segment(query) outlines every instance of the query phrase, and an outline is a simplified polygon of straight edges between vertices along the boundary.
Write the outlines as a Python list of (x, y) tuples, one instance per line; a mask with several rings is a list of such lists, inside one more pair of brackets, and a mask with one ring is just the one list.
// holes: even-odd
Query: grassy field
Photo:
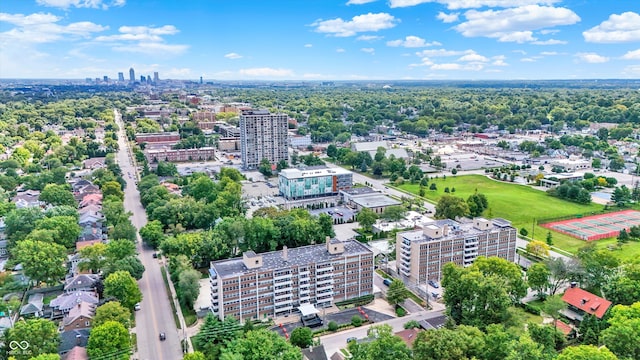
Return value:
[[(540, 226), (533, 226), (535, 219), (539, 219), (578, 214), (589, 214), (593, 212), (602, 210), (603, 206), (598, 204), (582, 205), (552, 197), (543, 192), (527, 186), (496, 181), (482, 175), (467, 175), (463, 176), (447, 176), (445, 180), (441, 177), (435, 179), (431, 179), (429, 183), (435, 183), (437, 187), (436, 191), (427, 190), (424, 197), (436, 203), (442, 195), (447, 195), (444, 191), (445, 187), (455, 188), (455, 193), (450, 194), (465, 199), (476, 191), (485, 195), (489, 202), (489, 206), (484, 215), (489, 218), (499, 217), (511, 220), (514, 227), (527, 229), (530, 237), (533, 236), (536, 240), (545, 241), (547, 234), (549, 230)], [(584, 241), (551, 230), (554, 246), (573, 253), (586, 244)], [(621, 250), (614, 250), (617, 256), (623, 259), (632, 259), (640, 254), (640, 244), (636, 243), (625, 244)], [(419, 184), (403, 184), (399, 188), (417, 195), (419, 191)], [(616, 239), (606, 239), (597, 241), (599, 248), (616, 243)]]

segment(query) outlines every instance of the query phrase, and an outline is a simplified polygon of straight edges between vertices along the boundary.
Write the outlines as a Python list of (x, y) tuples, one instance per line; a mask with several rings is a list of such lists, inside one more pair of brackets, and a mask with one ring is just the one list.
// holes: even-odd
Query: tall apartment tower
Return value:
[(267, 110), (242, 110), (240, 118), (241, 155), (244, 169), (257, 169), (262, 159), (266, 159), (272, 164), (276, 164), (282, 160), (288, 161), (288, 116), (285, 114), (272, 114)]
[(134, 83), (136, 79), (135, 76), (135, 72), (133, 68), (130, 68), (129, 73), (129, 79), (131, 83)]
[(515, 260), (517, 234), (516, 230), (509, 221), (499, 218), (489, 220), (482, 218), (475, 218), (467, 221), (440, 220), (424, 225), (421, 230), (397, 233), (396, 238), (396, 264), (398, 272), (413, 283), (423, 284), (430, 280), (441, 280), (444, 265), (450, 262), (466, 267), (471, 265), (478, 256), (490, 257), (495, 256), (514, 262)]
[(153, 82), (156, 83), (159, 81), (159, 72), (154, 72)]
[(119, 72), (118, 75), (118, 81), (120, 82), (124, 82), (124, 76), (123, 72)]

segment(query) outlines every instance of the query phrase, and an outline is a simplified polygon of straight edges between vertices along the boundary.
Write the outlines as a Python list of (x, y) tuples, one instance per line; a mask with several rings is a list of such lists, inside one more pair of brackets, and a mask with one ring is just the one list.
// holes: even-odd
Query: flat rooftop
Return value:
[[(449, 231), (447, 235), (439, 238), (431, 238), (424, 234), (423, 230), (415, 230), (401, 233), (402, 237), (413, 242), (430, 242), (454, 239), (461, 237), (480, 234), (486, 232), (487, 230), (480, 230), (475, 228), (472, 220), (461, 222), (448, 219), (443, 220), (437, 220), (422, 227), (434, 230), (441, 228), (445, 225), (449, 226)], [(493, 225), (488, 230), (491, 231), (499, 231), (505, 228), (511, 227), (511, 222), (501, 218), (495, 218), (491, 220), (487, 220)], [(479, 218), (479, 220), (484, 220), (486, 219)]]
[(321, 169), (303, 169), (305, 170), (297, 169), (284, 169), (280, 171), (280, 176), (289, 179), (308, 178), (324, 176), (343, 175), (352, 174), (352, 172), (342, 168), (325, 168)]
[(394, 206), (401, 205), (401, 202), (391, 198), (383, 194), (367, 194), (360, 196), (356, 196), (352, 197), (352, 201), (360, 206), (368, 208), (373, 208), (389, 206)]
[(294, 266), (300, 266), (315, 263), (320, 263), (332, 260), (343, 258), (347, 256), (373, 254), (373, 251), (365, 245), (355, 240), (341, 242), (345, 245), (343, 253), (333, 255), (329, 253), (325, 244), (312, 245), (288, 249), (288, 261), (285, 262), (282, 256), (283, 251), (276, 251), (258, 254), (262, 256), (263, 264), (261, 267), (253, 269), (247, 269), (241, 257), (225, 260), (216, 261), (211, 263), (210, 275), (214, 270), (221, 278), (225, 278), (247, 274), (287, 268)]

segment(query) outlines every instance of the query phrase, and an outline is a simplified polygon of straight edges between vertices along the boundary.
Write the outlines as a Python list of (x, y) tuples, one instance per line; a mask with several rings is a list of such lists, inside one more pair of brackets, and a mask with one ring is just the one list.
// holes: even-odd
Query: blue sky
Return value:
[(134, 66), (137, 75), (159, 72), (160, 78), (238, 80), (266, 80), (469, 79), (537, 79), (640, 78), (640, 0), (266, 0), (1, 0), (0, 5), (0, 78), (93, 78), (107, 75), (112, 78)]

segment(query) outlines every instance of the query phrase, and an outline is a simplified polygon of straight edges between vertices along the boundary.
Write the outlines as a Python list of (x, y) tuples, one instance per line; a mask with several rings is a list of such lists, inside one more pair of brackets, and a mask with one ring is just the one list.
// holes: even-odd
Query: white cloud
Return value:
[(409, 67), (429, 66), (430, 66), (434, 64), (428, 57), (424, 57), (421, 59), (421, 63), (417, 64), (410, 64)]
[(67, 9), (71, 7), (82, 8), (98, 8), (107, 9), (113, 6), (117, 7), (121, 7), (125, 5), (126, 1), (124, 0), (102, 1), (104, 0), (35, 0), (39, 5), (64, 9)]
[(481, 55), (476, 53), (470, 53), (468, 54), (463, 56), (458, 59), (458, 61), (471, 62), (487, 62), (490, 60), (484, 56)]
[(538, 61), (534, 58), (521, 58), (520, 61), (523, 62), (535, 62)]
[(462, 23), (457, 25), (453, 28), (466, 37), (483, 37), (496, 38), (500, 41), (505, 42), (519, 42), (517, 43), (537, 41), (538, 39), (532, 36), (532, 31), (557, 26), (574, 24), (580, 21), (580, 17), (570, 9), (550, 7), (535, 5), (528, 5), (515, 8), (511, 8), (502, 10), (490, 10), (482, 11), (472, 10), (466, 11), (464, 15), (467, 20)]
[(479, 63), (462, 64), (456, 63), (445, 63), (441, 64), (435, 64), (431, 65), (430, 69), (433, 70), (456, 71), (454, 70), (473, 71), (479, 71), (484, 69), (484, 65)]
[(345, 4), (348, 5), (360, 5), (369, 3), (377, 1), (378, 0), (350, 0)]
[(503, 55), (497, 55), (499, 56), (494, 56), (492, 57), (493, 63), (492, 61), (491, 65), (496, 66), (508, 66), (509, 64), (504, 61), (507, 58)]
[(596, 53), (591, 52), (589, 53), (577, 53), (575, 56), (580, 60), (578, 61), (589, 63), (604, 63), (609, 61), (609, 57), (602, 56)]
[(597, 43), (615, 43), (640, 41), (640, 15), (634, 12), (626, 12), (619, 15), (615, 14), (610, 15), (608, 20), (604, 21), (600, 24), (584, 32), (583, 31), (584, 41)]
[(554, 39), (549, 39), (547, 40), (539, 40), (531, 42), (531, 44), (538, 45), (563, 45), (568, 43), (567, 41)]
[(522, 6), (526, 5), (543, 4), (549, 5), (560, 2), (562, 0), (390, 0), (390, 8), (403, 7), (407, 7), (414, 6), (425, 3), (437, 3), (448, 6), (446, 7), (450, 10), (488, 7), (495, 7), (508, 8)]
[(304, 47), (306, 48), (310, 48), (314, 46), (311, 44), (305, 44)]
[(443, 12), (439, 12), (436, 18), (440, 20), (444, 23), (450, 23), (458, 21), (460, 13), (453, 13), (447, 14)]
[(346, 21), (340, 18), (328, 20), (318, 20), (310, 25), (316, 27), (315, 32), (325, 33), (338, 37), (346, 37), (353, 36), (361, 32), (374, 32), (395, 27), (399, 20), (387, 13), (366, 14), (355, 16), (350, 20)]
[(625, 67), (622, 72), (623, 74), (628, 75), (636, 76), (640, 75), (640, 65), (631, 65)]
[(627, 52), (623, 57), (622, 55), (622, 59), (629, 60), (640, 60), (640, 49), (638, 49), (636, 50)]
[(526, 51), (522, 50), (514, 50), (511, 52), (522, 54), (520, 55), (525, 55), (527, 54)]
[(547, 56), (555, 56), (560, 54), (557, 52), (548, 52), (544, 51), (540, 53), (540, 55)]
[(225, 54), (224, 57), (228, 59), (239, 59), (243, 57), (243, 56), (234, 52), (230, 52), (232, 53)]
[(337, 48), (336, 51), (338, 53), (342, 53), (346, 52), (346, 50), (342, 48)]
[(370, 53), (368, 54), (374, 55), (375, 53), (375, 49), (373, 48), (361, 48), (360, 50), (366, 53)]
[(64, 39), (69, 40), (80, 38), (88, 38), (94, 33), (105, 31), (109, 27), (86, 21), (71, 23), (67, 25), (62, 25), (58, 24), (61, 18), (49, 13), (36, 13), (28, 15), (16, 14), (0, 13), (0, 22), (5, 22), (14, 25), (15, 27), (7, 31), (0, 33), (0, 41), (9, 46), (17, 45), (17, 43), (45, 43), (52, 42)]
[(559, 33), (561, 31), (558, 29), (546, 29), (539, 31), (541, 35), (546, 35)]
[(169, 35), (173, 35), (179, 33), (179, 29), (172, 25), (165, 25), (159, 27), (137, 26), (121, 26), (118, 30), (121, 34), (99, 36), (94, 39), (96, 42), (111, 43), (113, 50), (123, 52), (130, 52), (161, 56), (170, 55), (178, 55), (184, 53), (190, 46), (182, 44), (167, 44), (162, 36)]
[(442, 57), (457, 56), (467, 54), (472, 54), (476, 52), (472, 50), (458, 51), (442, 49), (434, 49), (432, 50), (423, 50), (416, 53), (417, 56), (422, 57)]
[(357, 41), (374, 41), (379, 40), (383, 38), (382, 36), (370, 35), (361, 35), (356, 38)]
[(294, 75), (293, 71), (288, 69), (277, 69), (266, 67), (261, 68), (252, 68), (242, 69), (238, 71), (242, 75), (253, 77), (290, 77)]
[(426, 40), (421, 38), (417, 36), (406, 36), (404, 40), (400, 39), (386, 42), (387, 46), (396, 47), (417, 48), (421, 47), (438, 46), (443, 45), (436, 41), (430, 42), (426, 42)]
[(317, 73), (306, 73), (302, 75), (302, 78), (307, 79), (328, 79), (335, 78), (331, 75), (329, 75)]

